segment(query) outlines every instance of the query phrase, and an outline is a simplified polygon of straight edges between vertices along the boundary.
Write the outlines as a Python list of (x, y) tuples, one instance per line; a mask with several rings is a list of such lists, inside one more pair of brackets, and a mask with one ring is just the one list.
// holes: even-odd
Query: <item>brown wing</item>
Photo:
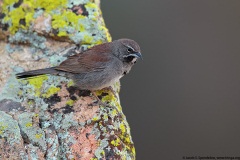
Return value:
[(107, 53), (98, 53), (93, 50), (88, 50), (88, 51), (68, 57), (68, 59), (62, 62), (59, 66), (55, 67), (56, 70), (59, 70), (74, 73), (85, 73), (99, 71), (103, 70), (107, 67), (108, 61), (112, 60), (111, 59), (111, 55)]

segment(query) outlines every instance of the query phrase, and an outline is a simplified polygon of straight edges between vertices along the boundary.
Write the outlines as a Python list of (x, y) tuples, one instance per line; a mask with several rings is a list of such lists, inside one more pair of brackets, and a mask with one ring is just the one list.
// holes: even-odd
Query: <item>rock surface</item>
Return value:
[[(96, 98), (88, 91), (77, 89), (71, 80), (60, 76), (56, 76), (46, 75), (24, 80), (17, 80), (14, 75), (25, 70), (30, 70), (54, 66), (62, 62), (70, 54), (75, 54), (94, 45), (112, 40), (105, 26), (99, 7), (100, 0), (61, 0), (57, 1), (53, 0), (46, 1), (38, 0), (9, 0), (0, 2), (0, 49), (0, 97), (0, 159), (78, 159), (82, 160), (113, 159), (135, 159), (135, 149), (131, 138), (129, 126), (123, 113), (120, 104), (119, 97), (115, 96), (112, 90), (105, 89), (95, 92), (103, 102), (109, 105), (99, 105)], [(120, 84), (116, 83), (113, 87), (118, 96)]]

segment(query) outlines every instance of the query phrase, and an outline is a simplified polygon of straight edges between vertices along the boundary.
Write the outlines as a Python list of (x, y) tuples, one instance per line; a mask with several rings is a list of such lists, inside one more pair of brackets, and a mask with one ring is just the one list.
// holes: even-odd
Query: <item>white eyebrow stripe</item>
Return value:
[(130, 48), (134, 51), (135, 51), (134, 48), (130, 47), (132, 46), (124, 45), (129, 48)]

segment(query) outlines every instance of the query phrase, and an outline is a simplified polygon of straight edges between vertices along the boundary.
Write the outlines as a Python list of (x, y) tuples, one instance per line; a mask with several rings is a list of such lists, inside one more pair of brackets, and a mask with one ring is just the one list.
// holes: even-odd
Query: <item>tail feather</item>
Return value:
[(52, 67), (50, 68), (41, 69), (37, 70), (33, 70), (25, 72), (19, 73), (16, 74), (16, 78), (20, 79), (23, 78), (28, 78), (41, 75), (48, 74), (56, 74), (57, 72), (55, 69), (55, 67)]

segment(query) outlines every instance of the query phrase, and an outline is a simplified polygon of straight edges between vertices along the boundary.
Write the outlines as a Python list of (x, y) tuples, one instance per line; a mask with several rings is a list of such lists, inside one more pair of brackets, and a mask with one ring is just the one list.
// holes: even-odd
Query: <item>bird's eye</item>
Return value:
[(133, 51), (133, 49), (131, 48), (129, 48), (127, 49), (128, 53), (134, 52)]

